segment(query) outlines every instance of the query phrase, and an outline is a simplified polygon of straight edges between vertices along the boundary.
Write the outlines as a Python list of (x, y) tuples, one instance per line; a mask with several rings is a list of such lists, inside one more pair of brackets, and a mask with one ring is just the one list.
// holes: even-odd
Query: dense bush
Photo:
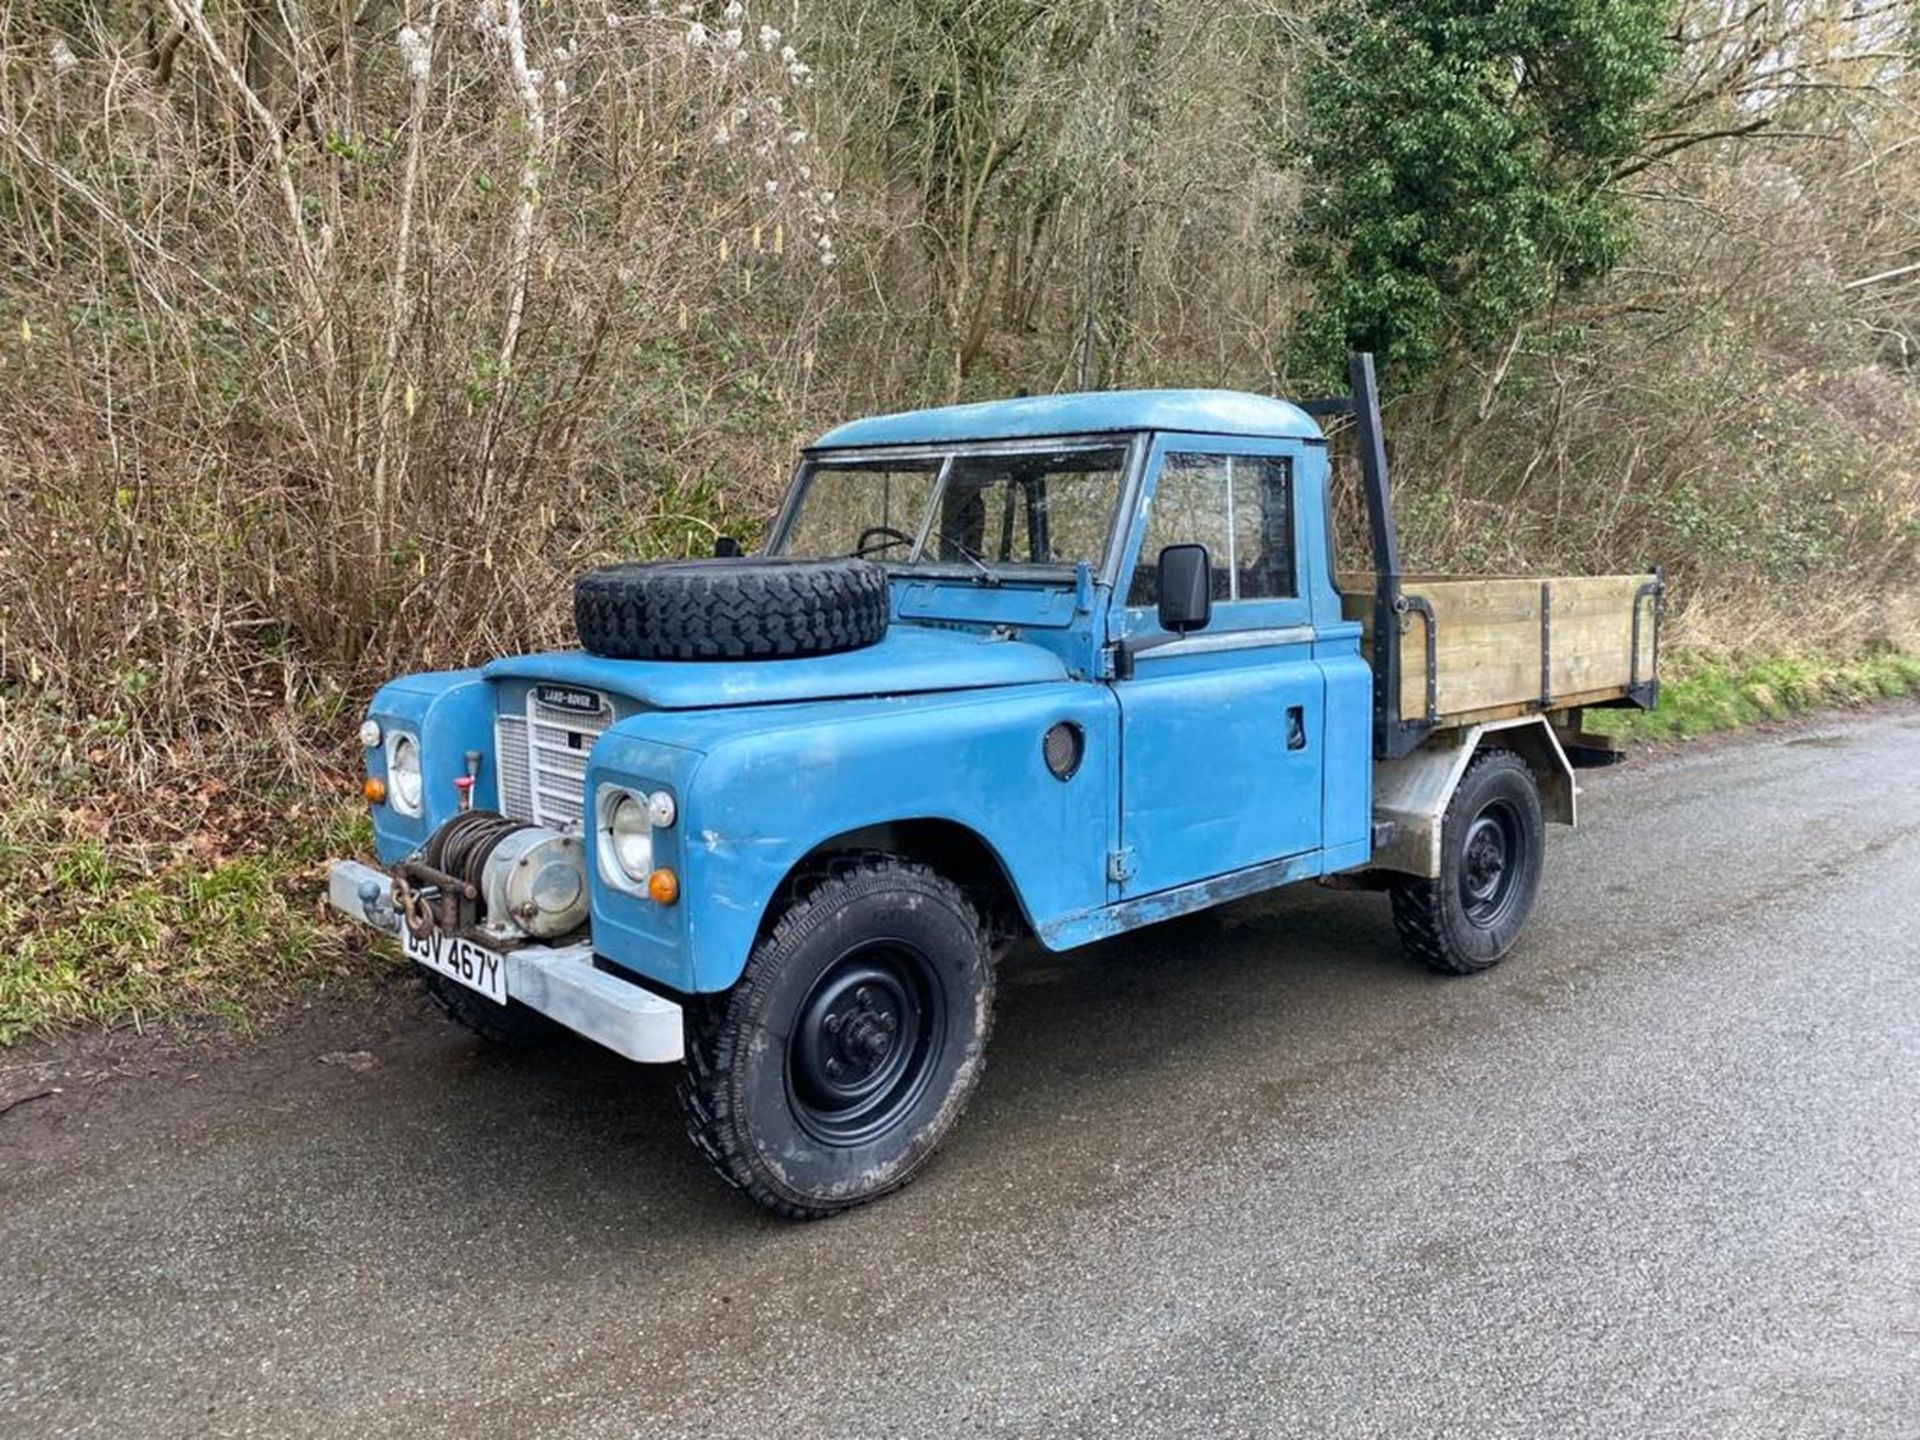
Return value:
[(1326, 7), (1316, 27), (1324, 48), (1305, 68), (1306, 128), (1299, 149), (1308, 180), (1299, 256), (1315, 279), (1315, 296), (1295, 335), (1301, 370), (1338, 377), (1349, 350), (1374, 350), (1388, 373), (1406, 383), (1424, 379), (1448, 361), (1501, 346), (1563, 291), (1609, 273), (1632, 240), (1629, 203), (1613, 184), (1614, 172), (1640, 152), (1660, 82), (1676, 58), (1667, 0), (1519, 0), (1491, 7), (1472, 0), (1338, 0)]

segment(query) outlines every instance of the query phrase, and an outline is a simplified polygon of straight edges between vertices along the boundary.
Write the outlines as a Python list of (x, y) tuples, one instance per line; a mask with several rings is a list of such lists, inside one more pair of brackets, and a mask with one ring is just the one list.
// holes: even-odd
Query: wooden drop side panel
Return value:
[[(1427, 706), (1426, 639), (1419, 601), (1433, 612), (1435, 723), (1452, 725), (1618, 700), (1653, 679), (1658, 581), (1652, 574), (1593, 577), (1485, 578), (1403, 575), (1401, 592), (1412, 604), (1403, 618), (1401, 712), (1406, 720), (1424, 716)], [(1371, 659), (1374, 606), (1372, 574), (1346, 571), (1338, 576), (1344, 616), (1363, 623), (1366, 651)], [(1635, 610), (1639, 612), (1639, 641), (1635, 643)]]

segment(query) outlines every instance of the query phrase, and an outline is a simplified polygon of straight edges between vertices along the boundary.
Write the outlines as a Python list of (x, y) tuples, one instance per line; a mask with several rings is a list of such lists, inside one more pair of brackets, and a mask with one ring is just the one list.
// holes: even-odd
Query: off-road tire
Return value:
[[(919, 1174), (954, 1128), (979, 1082), (991, 1026), (994, 980), (988, 938), (973, 906), (959, 887), (922, 865), (883, 856), (849, 857), (801, 878), (787, 907), (756, 945), (741, 978), (731, 990), (689, 1003), (681, 1097), (689, 1136), (720, 1176), (763, 1207), (788, 1219), (819, 1219), (891, 1193)], [(912, 949), (926, 962), (929, 991), (938, 990), (937, 1017), (920, 1021), (920, 1030), (939, 1039), (924, 1059), (920, 1088), (901, 1090), (893, 1119), (875, 1134), (847, 1139), (821, 1133), (822, 1120), (801, 1092), (827, 1022), (852, 992), (833, 988), (890, 947)], [(915, 1022), (902, 1017), (894, 1041), (912, 1064)]]
[(585, 649), (608, 657), (634, 659), (712, 660), (799, 656), (843, 652), (877, 643), (886, 633), (889, 616), (888, 578), (883, 567), (858, 559), (811, 560), (753, 557), (607, 566), (580, 575), (574, 585), (576, 631)]
[(423, 987), (436, 1005), (455, 1021), (491, 1044), (507, 1048), (529, 1048), (550, 1042), (561, 1032), (561, 1027), (530, 1007), (512, 1000), (503, 1006), (424, 966), (419, 966)]
[[(1440, 877), (1398, 879), (1389, 892), (1396, 929), (1407, 952), (1437, 972), (1458, 975), (1475, 974), (1494, 966), (1511, 950), (1532, 911), (1538, 892), (1544, 856), (1544, 820), (1535, 779), (1527, 764), (1510, 750), (1486, 749), (1474, 758), (1461, 778), (1442, 821)], [(1468, 855), (1482, 825), (1500, 830), (1507, 868), (1504, 888), (1495, 895), (1484, 880), (1477, 880)]]

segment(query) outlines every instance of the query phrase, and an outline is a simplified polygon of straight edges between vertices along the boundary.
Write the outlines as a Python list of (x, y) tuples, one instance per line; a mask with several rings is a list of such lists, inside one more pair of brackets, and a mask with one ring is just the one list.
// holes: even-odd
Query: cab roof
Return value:
[(1029, 397), (943, 407), (858, 419), (832, 429), (813, 443), (812, 450), (936, 444), (1144, 431), (1171, 431), (1221, 435), (1319, 440), (1323, 432), (1306, 412), (1294, 404), (1268, 396), (1228, 390), (1124, 390)]

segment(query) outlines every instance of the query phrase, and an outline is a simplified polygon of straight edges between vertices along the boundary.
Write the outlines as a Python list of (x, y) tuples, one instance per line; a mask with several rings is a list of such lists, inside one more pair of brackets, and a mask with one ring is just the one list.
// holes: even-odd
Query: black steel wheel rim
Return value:
[(1497, 926), (1513, 904), (1524, 863), (1524, 834), (1517, 810), (1506, 800), (1491, 801), (1470, 823), (1463, 844), (1459, 875), (1459, 891), (1463, 910), (1469, 922), (1484, 930)]
[(867, 1143), (899, 1125), (925, 1093), (938, 1061), (944, 1035), (944, 997), (930, 959), (919, 948), (900, 940), (868, 941), (844, 953), (819, 976), (801, 1004), (787, 1042), (787, 1084), (794, 1113), (805, 1131), (821, 1143), (844, 1148)]

